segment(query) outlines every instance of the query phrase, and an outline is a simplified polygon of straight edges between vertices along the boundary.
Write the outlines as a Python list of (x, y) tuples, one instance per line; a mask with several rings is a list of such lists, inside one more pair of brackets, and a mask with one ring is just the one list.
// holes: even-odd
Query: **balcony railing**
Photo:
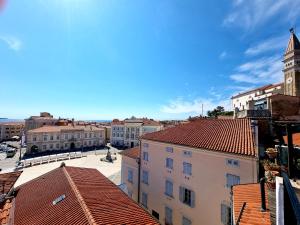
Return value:
[(286, 225), (290, 225), (294, 224), (296, 225), (300, 225), (300, 205), (299, 200), (287, 174), (283, 172), (282, 173), (284, 189), (284, 220), (285, 220), (284, 224)]
[(271, 112), (268, 110), (242, 110), (244, 111), (240, 111), (236, 113), (236, 117), (239, 118), (270, 118), (271, 116)]

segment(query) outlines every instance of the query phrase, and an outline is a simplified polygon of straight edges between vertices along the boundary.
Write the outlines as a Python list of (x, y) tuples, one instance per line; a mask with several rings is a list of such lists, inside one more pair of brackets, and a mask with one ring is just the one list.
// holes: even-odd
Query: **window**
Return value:
[(142, 204), (146, 209), (147, 207), (147, 203), (148, 195), (147, 194), (143, 192), (142, 195)]
[(166, 168), (171, 169), (173, 169), (173, 159), (171, 158), (166, 158)]
[(149, 161), (148, 152), (143, 152), (143, 160), (145, 161)]
[(231, 208), (226, 204), (222, 203), (221, 206), (221, 222), (225, 225), (230, 225), (231, 223)]
[(166, 151), (172, 153), (173, 153), (173, 148), (171, 147), (166, 147)]
[(149, 144), (147, 143), (143, 143), (143, 147), (146, 148), (150, 147), (149, 146)]
[(65, 139), (68, 139), (68, 134), (65, 134)]
[(191, 157), (192, 156), (192, 152), (190, 151), (183, 151), (183, 155), (189, 157)]
[(93, 137), (92, 136), (92, 133), (89, 133), (89, 138)]
[(80, 133), (78, 133), (77, 136), (77, 138), (80, 138)]
[(171, 181), (167, 180), (166, 179), (165, 186), (165, 194), (170, 197), (173, 197), (173, 183)]
[(47, 135), (44, 135), (44, 141), (47, 141)]
[(132, 198), (133, 194), (133, 192), (129, 190), (128, 191), (128, 196)]
[(59, 144), (56, 144), (56, 149), (59, 149)]
[(231, 159), (227, 159), (226, 162), (227, 165), (235, 167), (239, 167), (239, 161), (237, 160)]
[[(85, 138), (87, 138), (87, 133), (85, 133)], [(113, 134), (113, 136), (114, 136), (114, 135)]]
[(148, 171), (144, 171), (143, 169), (142, 174), (142, 181), (144, 184), (148, 184), (148, 178), (149, 174)]
[(226, 187), (230, 188), (231, 186), (235, 185), (240, 184), (240, 177), (235, 175), (230, 174), (226, 174)]
[(33, 137), (33, 141), (36, 141), (38, 139), (35, 137)]
[(130, 169), (128, 169), (128, 182), (133, 183), (133, 171)]
[(152, 214), (158, 221), (159, 219), (159, 213), (154, 210), (152, 210)]
[(182, 225), (191, 225), (192, 224), (191, 220), (183, 216), (182, 221)]
[(54, 139), (52, 135), (50, 136), (50, 140), (53, 140)]
[(187, 175), (191, 175), (192, 173), (192, 164), (185, 162), (183, 162), (183, 173)]
[(165, 207), (165, 225), (171, 225), (173, 224), (172, 215), (173, 213), (171, 208), (167, 207)]
[(46, 150), (47, 146), (45, 145), (43, 145), (43, 150)]
[(50, 149), (54, 148), (53, 147), (53, 144), (50, 144)]
[(59, 135), (57, 135), (56, 139), (59, 140)]
[(195, 203), (195, 192), (184, 187), (180, 187), (180, 194), (179, 192), (180, 201), (185, 204), (191, 207), (194, 207)]

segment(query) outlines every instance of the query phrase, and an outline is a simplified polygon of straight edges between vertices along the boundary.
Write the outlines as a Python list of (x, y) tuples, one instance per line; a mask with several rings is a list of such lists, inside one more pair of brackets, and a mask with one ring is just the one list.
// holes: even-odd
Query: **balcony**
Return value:
[(270, 118), (271, 116), (271, 112), (268, 110), (242, 110), (244, 111), (240, 111), (236, 112), (236, 113), (235, 117), (238, 118)]

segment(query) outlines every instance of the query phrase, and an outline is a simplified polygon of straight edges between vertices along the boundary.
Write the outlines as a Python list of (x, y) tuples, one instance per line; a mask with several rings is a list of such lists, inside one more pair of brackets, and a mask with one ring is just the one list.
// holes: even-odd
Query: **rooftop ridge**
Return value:
[(63, 171), (71, 187), (75, 194), (76, 198), (77, 198), (80, 205), (83, 210), (86, 217), (88, 221), (88, 223), (92, 225), (97, 224), (85, 202), (79, 191), (77, 187), (73, 181), (71, 177), (65, 168), (66, 167), (63, 167)]

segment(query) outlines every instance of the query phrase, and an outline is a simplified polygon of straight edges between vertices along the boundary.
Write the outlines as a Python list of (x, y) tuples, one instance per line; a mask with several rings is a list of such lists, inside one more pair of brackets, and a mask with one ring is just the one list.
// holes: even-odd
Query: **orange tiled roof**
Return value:
[[(60, 167), (50, 172), (20, 186), (15, 198), (14, 225), (32, 224), (30, 225), (39, 224), (51, 225), (54, 224), (81, 224), (79, 225), (90, 224), (158, 224), (148, 213), (130, 198), (114, 184), (98, 171), (94, 169), (70, 167)], [(51, 202), (63, 195), (65, 195), (64, 199), (55, 205)]]
[(273, 88), (279, 86), (283, 85), (283, 83), (279, 83), (275, 84), (270, 84), (257, 88), (247, 91), (243, 92), (231, 97), (231, 99), (243, 96), (249, 94), (250, 94), (257, 91), (262, 91)]
[(7, 194), (11, 189), (19, 177), (21, 175), (22, 171), (18, 171), (16, 172), (6, 173), (0, 174), (0, 195), (3, 194)]
[(51, 132), (55, 132), (72, 131), (93, 131), (104, 130), (101, 128), (97, 128), (99, 127), (89, 125), (85, 126), (75, 125), (68, 125), (64, 126), (44, 126), (39, 128), (33, 129), (28, 131), (28, 133), (36, 133)]
[[(246, 184), (233, 186), (233, 201), (234, 219), (234, 223), (236, 223), (241, 209), (244, 202), (246, 202), (246, 205), (242, 214), (239, 225), (271, 225), (270, 214), (269, 209), (265, 212), (261, 212), (261, 203), (260, 184), (255, 184)], [(267, 192), (266, 193), (266, 208), (268, 209), (268, 203)]]
[(5, 225), (9, 224), (10, 211), (12, 207), (12, 203), (11, 199), (7, 199), (7, 200), (1, 203), (0, 204), (0, 225)]
[(224, 152), (244, 155), (249, 156), (256, 156), (256, 153), (254, 145), (254, 139), (252, 134), (250, 120), (246, 119), (234, 119), (230, 120), (226, 119), (201, 119), (188, 123), (179, 125), (160, 131), (146, 134), (141, 137), (141, 139), (149, 140), (168, 143), (192, 147)]
[(140, 157), (140, 147), (138, 146), (127, 150), (123, 150), (120, 154), (123, 156), (125, 156), (131, 158), (136, 159)]
[[(293, 144), (299, 146), (300, 146), (300, 133), (294, 133), (292, 136), (293, 140)], [(288, 140), (287, 141), (287, 136), (285, 136), (283, 137), (286, 144), (287, 144)]]

